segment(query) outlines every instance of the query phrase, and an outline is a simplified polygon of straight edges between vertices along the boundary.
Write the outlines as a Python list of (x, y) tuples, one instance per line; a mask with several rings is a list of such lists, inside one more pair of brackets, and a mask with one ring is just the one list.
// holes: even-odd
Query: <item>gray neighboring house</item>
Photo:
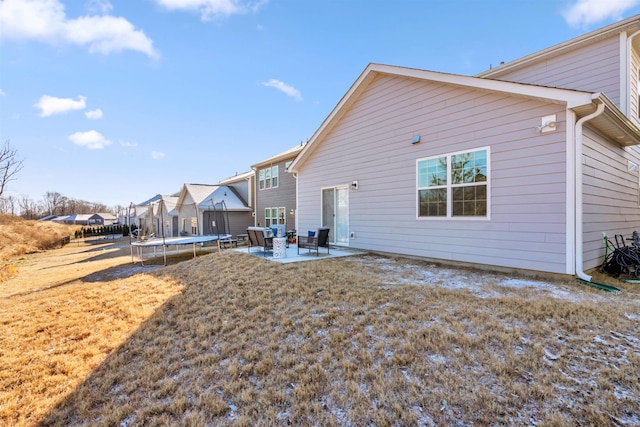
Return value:
[[(603, 235), (630, 234), (640, 225), (639, 195), (640, 133), (638, 114), (638, 43), (639, 17), (597, 31), (477, 77), (464, 76), (370, 63), (316, 132), (290, 167), (298, 180), (298, 229), (310, 231), (322, 225), (332, 227), (332, 243), (361, 249), (421, 257), (455, 263), (564, 274), (591, 279), (584, 271), (601, 265), (604, 250)], [(544, 72), (585, 84), (569, 90), (541, 85), (560, 85), (562, 80), (542, 79)], [(497, 78), (516, 80), (537, 75), (536, 82), (501, 81)]]
[[(178, 217), (178, 226), (180, 235), (188, 236), (195, 235), (213, 235), (218, 233), (228, 233), (234, 235), (245, 233), (247, 223), (251, 221), (252, 210), (237, 192), (231, 186), (198, 184), (184, 184), (177, 201), (174, 210), (170, 214)], [(219, 202), (224, 202), (227, 211), (222, 211)], [(226, 225), (222, 229), (222, 223)]]
[(109, 226), (114, 224), (118, 222), (118, 218), (114, 215), (110, 213), (98, 213), (91, 215), (88, 219), (88, 226)]
[(296, 228), (296, 180), (294, 175), (287, 173), (287, 169), (306, 144), (302, 143), (290, 149), (255, 164), (251, 166), (255, 174), (256, 189), (255, 194), (255, 226), (269, 226), (279, 224), (285, 225), (286, 231)]

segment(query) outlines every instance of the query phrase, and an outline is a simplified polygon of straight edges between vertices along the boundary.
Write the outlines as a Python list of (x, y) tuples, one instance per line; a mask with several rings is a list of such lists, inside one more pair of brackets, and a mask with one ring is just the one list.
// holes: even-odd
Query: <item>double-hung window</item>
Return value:
[(274, 207), (270, 208), (265, 208), (265, 226), (269, 227), (273, 225), (280, 224), (285, 224), (285, 207)]
[(485, 148), (477, 150), (450, 154), (417, 160), (417, 183), (418, 217), (442, 217), (446, 218), (459, 217), (488, 217), (488, 178), (489, 148)]
[(263, 169), (260, 169), (258, 173), (259, 175), (259, 189), (263, 189), (274, 188), (278, 187), (278, 181), (279, 169), (277, 165)]

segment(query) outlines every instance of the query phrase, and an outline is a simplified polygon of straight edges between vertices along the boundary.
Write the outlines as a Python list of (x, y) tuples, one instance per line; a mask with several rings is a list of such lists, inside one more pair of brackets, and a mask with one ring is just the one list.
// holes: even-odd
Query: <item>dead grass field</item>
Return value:
[[(394, 426), (399, 425), (543, 425), (640, 425), (640, 285), (615, 283), (624, 290), (617, 296), (568, 281), (546, 282), (467, 269), (455, 270), (425, 262), (368, 255), (301, 263), (281, 264), (233, 251), (211, 254), (162, 267), (141, 268), (130, 264), (128, 248), (109, 243), (103, 245), (70, 247), (32, 256), (51, 263), (22, 268), (18, 276), (0, 285), (0, 425), (66, 426), (231, 425), (235, 426), (278, 425)], [(37, 284), (49, 271), (68, 276), (63, 280), (50, 279), (47, 286)]]

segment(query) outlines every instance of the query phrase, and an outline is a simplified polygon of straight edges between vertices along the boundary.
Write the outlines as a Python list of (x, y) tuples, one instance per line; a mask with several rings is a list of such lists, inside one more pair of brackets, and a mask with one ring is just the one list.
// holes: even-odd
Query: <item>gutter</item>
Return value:
[(581, 279), (590, 283), (592, 277), (583, 272), (583, 193), (582, 189), (583, 183), (583, 170), (582, 166), (583, 144), (583, 124), (588, 121), (601, 115), (605, 109), (605, 105), (600, 98), (600, 93), (595, 93), (592, 97), (593, 101), (598, 104), (596, 110), (592, 113), (577, 120), (574, 133), (575, 143), (574, 174), (575, 172), (574, 183), (574, 200), (575, 208), (574, 212), (575, 254), (575, 274)]

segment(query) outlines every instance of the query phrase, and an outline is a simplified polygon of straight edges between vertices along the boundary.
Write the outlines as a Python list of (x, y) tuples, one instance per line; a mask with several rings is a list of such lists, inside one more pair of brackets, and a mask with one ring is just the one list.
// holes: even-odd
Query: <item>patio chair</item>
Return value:
[(273, 251), (273, 237), (265, 237), (264, 230), (261, 228), (247, 228), (248, 242), (248, 252), (251, 253), (251, 247), (263, 247), (264, 257), (268, 251)]
[(328, 240), (330, 229), (328, 228), (320, 228), (316, 231), (314, 236), (301, 236), (299, 235), (297, 239), (298, 243), (298, 255), (300, 252), (300, 248), (307, 248), (309, 253), (314, 249), (317, 257), (319, 254), (319, 248), (323, 247), (327, 249), (327, 254), (329, 254), (329, 238)]

